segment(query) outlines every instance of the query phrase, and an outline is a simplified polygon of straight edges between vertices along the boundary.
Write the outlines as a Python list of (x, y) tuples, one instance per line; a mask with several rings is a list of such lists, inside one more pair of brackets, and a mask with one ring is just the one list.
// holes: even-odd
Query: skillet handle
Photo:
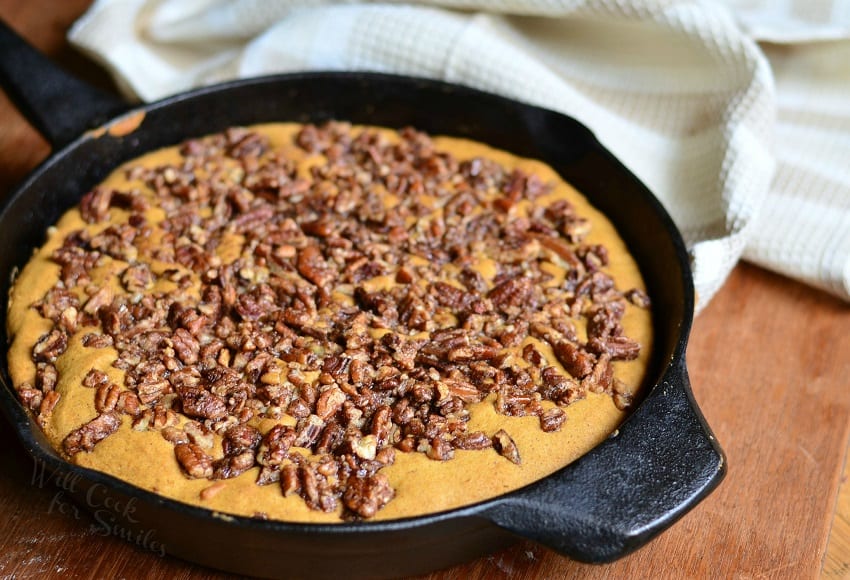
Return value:
[(101, 124), (112, 117), (127, 110), (129, 106), (118, 97), (102, 91), (82, 81), (63, 70), (34, 48), (0, 18), (0, 85), (27, 120), (45, 137), (55, 150), (69, 143), (87, 130)]
[(726, 472), (725, 458), (693, 399), (685, 363), (680, 361), (668, 369), (663, 380), (643, 402), (638, 412), (622, 425), (617, 435), (605, 441), (591, 453), (551, 476), (507, 496), (484, 512), (484, 516), (500, 527), (512, 533), (538, 542), (576, 560), (588, 562), (608, 562), (636, 550), (676, 521), (719, 484)]

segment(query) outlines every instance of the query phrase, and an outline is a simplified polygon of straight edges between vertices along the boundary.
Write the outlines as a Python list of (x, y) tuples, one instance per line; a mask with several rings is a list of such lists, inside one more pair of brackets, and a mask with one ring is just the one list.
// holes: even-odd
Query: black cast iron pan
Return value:
[[(56, 456), (13, 393), (4, 356), (0, 368), (0, 407), (43, 472), (71, 476), (77, 499), (110, 524), (114, 533), (188, 560), (242, 574), (273, 577), (389, 577), (423, 573), (472, 559), (526, 537), (582, 562), (607, 562), (634, 551), (671, 525), (716, 487), (725, 474), (725, 459), (693, 399), (685, 363), (685, 350), (692, 319), (694, 297), (688, 257), (679, 233), (655, 197), (580, 124), (567, 116), (463, 87), (427, 80), (365, 73), (314, 73), (285, 75), (236, 81), (183, 94), (130, 110), (126, 104), (67, 76), (0, 23), (0, 80), (17, 105), (54, 146), (54, 153), (4, 202), (0, 216), (0, 296), (6, 297), (13, 276), (43, 239), (45, 228), (118, 165), (147, 151), (234, 126), (274, 121), (319, 122), (332, 119), (393, 127), (411, 125), (431, 133), (467, 137), (549, 163), (610, 217), (634, 253), (653, 299), (656, 352), (646, 396), (617, 433), (575, 463), (523, 489), (468, 507), (411, 519), (334, 525), (292, 524), (221, 515), (160, 497), (103, 474), (73, 466)], [(144, 115), (137, 129), (123, 136), (86, 129), (114, 127), (129, 116)], [(131, 512), (104, 509), (107, 498), (133, 506)], [(0, 308), (0, 338), (5, 344), (6, 308)]]

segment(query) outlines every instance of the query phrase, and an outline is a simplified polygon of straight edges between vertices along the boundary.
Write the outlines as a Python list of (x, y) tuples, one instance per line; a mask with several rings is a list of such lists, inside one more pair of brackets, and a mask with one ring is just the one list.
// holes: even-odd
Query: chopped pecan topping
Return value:
[[(188, 477), (223, 481), (258, 466), (257, 485), (278, 484), (283, 495), (298, 494), (312, 509), (332, 511), (342, 504), (345, 518), (370, 518), (395, 495), (382, 469), (394, 463), (397, 452), (421, 453), (436, 461), (450, 461), (456, 452), (492, 450), (520, 465), (520, 451), (505, 427), (492, 434), (469, 429), (470, 406), (484, 402), (504, 416), (537, 416), (542, 432), (559, 431), (567, 420), (563, 408), (592, 391), (610, 394), (620, 409), (632, 404), (631, 390), (616, 380), (611, 362), (639, 357), (640, 345), (622, 332), (626, 308), (648, 308), (650, 298), (640, 289), (619, 292), (607, 271), (608, 251), (587, 238), (591, 224), (566, 200), (547, 197), (552, 188), (536, 176), (483, 158), (460, 160), (436, 149), (428, 136), (407, 128), (393, 138), (340, 123), (302, 127), (294, 144), (317, 158), (303, 175), (297, 163), (252, 129), (237, 128), (182, 144), (182, 163), (128, 169), (128, 178), (146, 184), (147, 192), (96, 188), (84, 197), (79, 208), (85, 222), (102, 226), (69, 234), (51, 258), (60, 266), (59, 280), (33, 307), (53, 325), (33, 346), (36, 380), (18, 389), (21, 400), (45, 422), (58, 399), (56, 362), (76, 335), (86, 348), (115, 349), (114, 367), (124, 372), (124, 385), (114, 384), (103, 370), (92, 369), (81, 383), (92, 390), (98, 417), (69, 434), (63, 445), (67, 455), (88, 451), (117, 428), (124, 413), (137, 431), (156, 430), (174, 446), (176, 461)], [(145, 208), (158, 207), (165, 217), (154, 224)], [(200, 493), (208, 501), (223, 487), (215, 483)], [(111, 271), (112, 282), (102, 281), (103, 270)]]

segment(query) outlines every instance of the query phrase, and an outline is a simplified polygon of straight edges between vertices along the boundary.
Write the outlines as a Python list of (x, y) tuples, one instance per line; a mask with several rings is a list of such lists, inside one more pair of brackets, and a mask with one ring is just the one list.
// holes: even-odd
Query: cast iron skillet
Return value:
[[(607, 562), (634, 551), (675, 522), (719, 484), (725, 473), (725, 459), (693, 399), (685, 363), (685, 352), (694, 300), (688, 256), (678, 231), (655, 197), (577, 121), (563, 115), (467, 88), (428, 80), (364, 73), (318, 73), (283, 75), (228, 83), (183, 94), (127, 111), (127, 105), (65, 75), (0, 23), (0, 80), (20, 109), (54, 146), (54, 153), (4, 202), (0, 216), (0, 296), (6, 297), (12, 277), (43, 239), (45, 229), (120, 163), (153, 149), (234, 126), (273, 121), (321, 122), (332, 118), (392, 127), (411, 125), (431, 133), (468, 137), (550, 164), (610, 217), (633, 252), (646, 279), (653, 302), (656, 353), (644, 399), (616, 434), (574, 463), (523, 489), (469, 507), (401, 520), (334, 525), (292, 524), (223, 515), (156, 496), (107, 475), (70, 465), (57, 456), (15, 396), (4, 358), (0, 367), (0, 407), (43, 473), (71, 476), (77, 500), (92, 510), (99, 525), (144, 547), (236, 573), (272, 577), (389, 577), (424, 573), (478, 557), (521, 538), (532, 539), (567, 556), (587, 562)], [(107, 129), (140, 112), (145, 116), (137, 130), (120, 137), (103, 130), (82, 132), (97, 125)], [(0, 339), (5, 343), (6, 308), (0, 308)]]

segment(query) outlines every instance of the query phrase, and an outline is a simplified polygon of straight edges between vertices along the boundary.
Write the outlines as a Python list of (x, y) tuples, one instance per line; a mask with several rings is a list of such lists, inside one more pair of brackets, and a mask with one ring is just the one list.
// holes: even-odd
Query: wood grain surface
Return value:
[[(491, 578), (569, 578), (608, 579), (631, 578), (850, 578), (850, 494), (843, 469), (850, 430), (850, 306), (820, 292), (749, 265), (740, 265), (694, 325), (687, 359), (696, 398), (728, 457), (729, 474), (718, 490), (674, 526), (641, 550), (615, 563), (601, 566), (581, 565), (528, 541), (460, 567), (432, 574), (429, 579)], [(39, 486), (32, 464), (8, 425), (0, 420), (0, 520), (0, 578), (225, 578), (229, 577), (104, 534), (89, 515), (52, 486)], [(64, 46), (64, 31), (87, 6), (89, 0), (0, 0), (0, 16), (42, 49), (102, 80), (103, 73)], [(49, 152), (46, 143), (28, 127), (0, 93), (0, 194), (4, 193)]]

